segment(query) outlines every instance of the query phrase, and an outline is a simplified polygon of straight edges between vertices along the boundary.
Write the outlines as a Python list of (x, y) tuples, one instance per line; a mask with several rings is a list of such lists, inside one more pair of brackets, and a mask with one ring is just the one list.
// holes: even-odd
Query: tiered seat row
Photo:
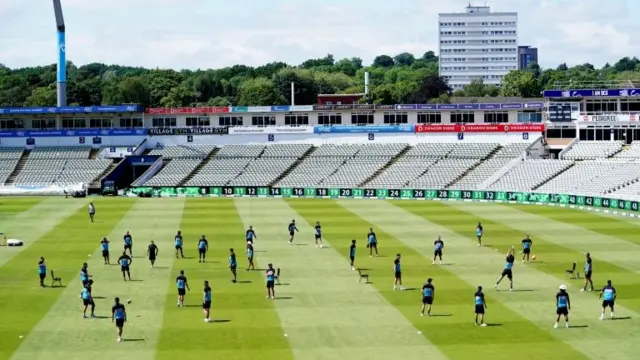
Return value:
[(144, 183), (144, 186), (177, 186), (203, 161), (199, 159), (183, 158), (177, 158), (167, 162), (169, 163), (150, 179)]
[(153, 149), (148, 155), (156, 155), (161, 156), (166, 159), (204, 159), (215, 149), (215, 145), (191, 145), (187, 146), (181, 145), (170, 145), (157, 149)]
[(23, 152), (23, 148), (0, 148), (0, 186), (5, 183), (15, 168)]
[(557, 175), (572, 165), (574, 161), (566, 160), (547, 160), (533, 159), (521, 162), (488, 187), (491, 190), (516, 191), (529, 191), (534, 189)]
[(572, 160), (590, 160), (610, 157), (615, 154), (621, 151), (623, 144), (621, 141), (580, 141), (576, 143), (564, 154), (563, 159)]

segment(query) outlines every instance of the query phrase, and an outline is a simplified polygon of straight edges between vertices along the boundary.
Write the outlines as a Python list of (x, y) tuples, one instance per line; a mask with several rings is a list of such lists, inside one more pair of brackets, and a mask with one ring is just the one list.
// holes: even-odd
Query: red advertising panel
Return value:
[(148, 108), (144, 111), (148, 114), (173, 114), (177, 115), (182, 114), (197, 114), (220, 113), (229, 113), (229, 107), (195, 107), (191, 108), (185, 107), (181, 107), (179, 108)]
[(415, 133), (492, 133), (505, 132), (509, 133), (526, 132), (541, 132), (545, 131), (545, 125), (536, 123), (537, 124), (445, 124), (441, 125), (433, 124), (417, 124), (415, 127)]

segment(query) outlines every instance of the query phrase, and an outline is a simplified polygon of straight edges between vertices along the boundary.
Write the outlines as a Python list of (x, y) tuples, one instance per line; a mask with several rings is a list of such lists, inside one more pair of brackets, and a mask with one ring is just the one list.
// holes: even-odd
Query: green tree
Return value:
[(196, 97), (194, 91), (188, 87), (184, 84), (180, 84), (179, 86), (173, 87), (165, 97), (160, 100), (160, 106), (165, 107), (173, 107), (190, 106), (194, 105), (196, 101)]
[(39, 87), (34, 89), (29, 97), (25, 100), (25, 106), (38, 107), (55, 106), (57, 102), (57, 92), (55, 83), (49, 86), (45, 87)]
[(241, 87), (238, 96), (237, 104), (243, 106), (255, 106), (278, 105), (288, 104), (287, 99), (281, 95), (273, 81), (263, 77), (245, 81)]
[(540, 96), (540, 88), (532, 72), (521, 70), (511, 71), (503, 78), (500, 90), (500, 95), (506, 97), (533, 97)]
[(411, 66), (415, 61), (415, 56), (407, 52), (406, 52), (399, 54), (394, 57), (394, 64), (398, 66)]
[(318, 93), (312, 72), (304, 69), (286, 68), (279, 71), (273, 78), (273, 83), (278, 91), (278, 95), (287, 100), (287, 103), (291, 103), (291, 83), (294, 83), (295, 93), (295, 103), (298, 105), (311, 105), (316, 103), (317, 95)]
[[(487, 95), (487, 88), (482, 80), (473, 80), (472, 82), (464, 87), (464, 96), (471, 97), (483, 97)], [(456, 96), (455, 94), (454, 92), (454, 96)]]
[(389, 68), (394, 66), (394, 59), (387, 55), (379, 55), (374, 59), (372, 67), (376, 67)]

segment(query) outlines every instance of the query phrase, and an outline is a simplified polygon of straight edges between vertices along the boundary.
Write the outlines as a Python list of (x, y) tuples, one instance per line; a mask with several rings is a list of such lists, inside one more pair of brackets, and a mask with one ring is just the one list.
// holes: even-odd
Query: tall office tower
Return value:
[(461, 89), (476, 79), (481, 79), (486, 84), (500, 85), (502, 79), (509, 71), (518, 69), (518, 14), (514, 12), (491, 12), (489, 6), (473, 6), (469, 5), (464, 13), (439, 13), (439, 50), (440, 60), (439, 69), (440, 75), (448, 79), (450, 85), (454, 90)]
[(530, 64), (534, 63), (538, 63), (538, 49), (534, 47), (528, 46), (518, 46), (518, 65), (519, 69), (526, 69)]

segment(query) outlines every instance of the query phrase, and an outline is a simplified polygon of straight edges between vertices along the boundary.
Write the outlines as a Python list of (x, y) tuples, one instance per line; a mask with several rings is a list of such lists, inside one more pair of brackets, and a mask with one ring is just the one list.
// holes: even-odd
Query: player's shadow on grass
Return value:
[(97, 315), (92, 318), (99, 319), (108, 319), (111, 317), (107, 316), (99, 316)]
[(278, 283), (274, 285), (281, 286), (288, 286), (291, 284), (287, 283)]
[(232, 320), (226, 319), (212, 319), (211, 322), (214, 323), (228, 323)]
[(146, 341), (146, 339), (138, 338), (126, 338), (122, 340), (125, 342), (137, 342)]
[(487, 323), (487, 325), (486, 323), (487, 327), (498, 327), (504, 325), (500, 323)]
[(295, 243), (292, 245), (299, 246), (307, 246), (310, 244), (302, 243)]
[(65, 288), (68, 286), (64, 285), (59, 285), (55, 286), (45, 286), (45, 288), (57, 289), (58, 288)]
[(282, 297), (275, 296), (277, 297), (273, 300), (291, 300), (294, 298), (290, 297), (286, 297), (288, 296)]
[(450, 317), (453, 315), (451, 314), (431, 314), (431, 317)]
[(131, 279), (127, 281), (131, 282), (142, 282), (145, 280), (139, 279)]
[(404, 291), (415, 291), (418, 289), (414, 287), (407, 287), (409, 288), (405, 288)]
[(155, 266), (152, 268), (157, 269), (168, 269), (171, 267), (167, 266)]
[(93, 296), (93, 299), (97, 299), (102, 300), (106, 299), (106, 297), (102, 296)]
[(195, 257), (193, 256), (184, 256), (183, 259), (195, 259)]
[(250, 284), (253, 282), (249, 280), (243, 280), (241, 281), (237, 281), (237, 283), (242, 284)]
[(513, 292), (532, 292), (537, 291), (536, 289), (513, 289)]
[(188, 304), (183, 306), (186, 307), (191, 308), (196, 307), (200, 307), (203, 305)]
[(628, 316), (626, 317), (615, 317), (612, 319), (613, 321), (624, 320), (629, 320), (632, 318)]
[(569, 327), (570, 329), (575, 328), (587, 328), (590, 326), (586, 325), (570, 325)]

